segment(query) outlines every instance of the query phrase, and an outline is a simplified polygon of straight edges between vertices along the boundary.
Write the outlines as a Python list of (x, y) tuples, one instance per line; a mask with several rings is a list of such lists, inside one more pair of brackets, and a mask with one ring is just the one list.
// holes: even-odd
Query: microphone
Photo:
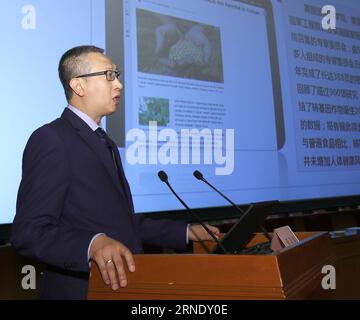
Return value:
[(187, 205), (177, 194), (169, 183), (167, 174), (163, 171), (162, 170), (158, 172), (158, 176), (162, 182), (164, 182), (175, 196), (193, 217), (208, 233), (214, 240), (217, 244), (219, 248), (223, 251), (224, 254), (228, 254), (228, 253), (221, 243), (216, 237), (214, 234), (201, 220)]
[(200, 171), (196, 170), (193, 173), (194, 177), (204, 182), (208, 185), (215, 191), (218, 193), (230, 203), (234, 207), (243, 214), (244, 214), (244, 211), (239, 207), (232, 201), (226, 196), (212, 185), (204, 178), (202, 173)]
[[(219, 194), (225, 199), (239, 212), (243, 215), (244, 214), (248, 214), (250, 210), (248, 210), (245, 212), (237, 205), (226, 196), (220, 191), (211, 184), (204, 178), (202, 173), (200, 171), (196, 170), (193, 173), (194, 177), (202, 181), (208, 185), (215, 191)], [(261, 229), (267, 239), (271, 241), (272, 239), (270, 235), (268, 233), (266, 229), (262, 226), (260, 226)], [(249, 209), (253, 208), (251, 207), (251, 205)]]

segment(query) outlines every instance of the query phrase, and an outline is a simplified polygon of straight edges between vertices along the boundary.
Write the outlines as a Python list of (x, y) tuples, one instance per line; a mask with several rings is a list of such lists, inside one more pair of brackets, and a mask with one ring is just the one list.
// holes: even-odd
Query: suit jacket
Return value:
[(36, 259), (48, 266), (42, 276), (39, 297), (54, 299), (84, 299), (87, 295), (89, 266), (88, 257), (88, 245), (95, 234), (102, 233), (121, 242), (135, 254), (142, 253), (142, 243), (171, 247), (175, 249), (184, 249), (186, 245), (186, 227), (185, 223), (166, 220), (151, 220), (134, 213), (131, 193), (123, 171), (118, 151), (116, 154), (120, 175), (116, 171), (108, 150), (87, 124), (70, 110), (66, 108), (60, 118), (36, 130), (31, 136), (25, 148), (23, 156), (23, 172), (18, 194), (16, 215), (13, 223), (11, 243), (20, 254)]

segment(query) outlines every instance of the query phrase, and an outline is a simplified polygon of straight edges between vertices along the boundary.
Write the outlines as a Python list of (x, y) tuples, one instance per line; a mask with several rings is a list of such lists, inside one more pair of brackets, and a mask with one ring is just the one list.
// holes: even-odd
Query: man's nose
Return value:
[(117, 90), (118, 87), (120, 91), (121, 90), (123, 89), (123, 85), (121, 81), (120, 80), (116, 78), (114, 81), (114, 85)]

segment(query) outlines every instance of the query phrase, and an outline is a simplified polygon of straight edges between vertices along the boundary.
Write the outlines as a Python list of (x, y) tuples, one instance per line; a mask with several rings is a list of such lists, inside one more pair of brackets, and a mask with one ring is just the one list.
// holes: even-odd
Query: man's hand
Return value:
[(127, 281), (124, 267), (123, 258), (125, 258), (127, 266), (130, 272), (135, 272), (135, 265), (132, 254), (128, 248), (124, 246), (121, 242), (115, 240), (104, 235), (99, 235), (93, 242), (91, 246), (89, 254), (91, 259), (97, 263), (99, 267), (102, 277), (104, 281), (107, 285), (111, 284), (111, 288), (114, 290), (118, 290), (119, 286), (116, 275), (116, 271), (117, 272), (121, 287), (125, 287), (127, 285)]
[[(212, 240), (214, 240), (213, 239), (203, 227), (199, 224), (193, 224), (195, 225), (190, 225), (189, 230), (189, 235), (188, 233), (189, 240), (195, 241)], [(212, 231), (216, 238), (220, 238), (220, 232), (218, 228), (210, 225), (206, 224), (210, 231)]]

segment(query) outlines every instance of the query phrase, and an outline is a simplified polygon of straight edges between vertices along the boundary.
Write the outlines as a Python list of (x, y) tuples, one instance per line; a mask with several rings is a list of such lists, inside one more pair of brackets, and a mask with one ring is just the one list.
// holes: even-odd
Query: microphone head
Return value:
[(162, 182), (166, 182), (168, 179), (168, 178), (167, 174), (163, 171), (162, 170), (158, 172), (158, 176)]
[(195, 177), (199, 180), (202, 180), (203, 178), (203, 176), (201, 172), (197, 170), (196, 169), (193, 173), (194, 177)]

